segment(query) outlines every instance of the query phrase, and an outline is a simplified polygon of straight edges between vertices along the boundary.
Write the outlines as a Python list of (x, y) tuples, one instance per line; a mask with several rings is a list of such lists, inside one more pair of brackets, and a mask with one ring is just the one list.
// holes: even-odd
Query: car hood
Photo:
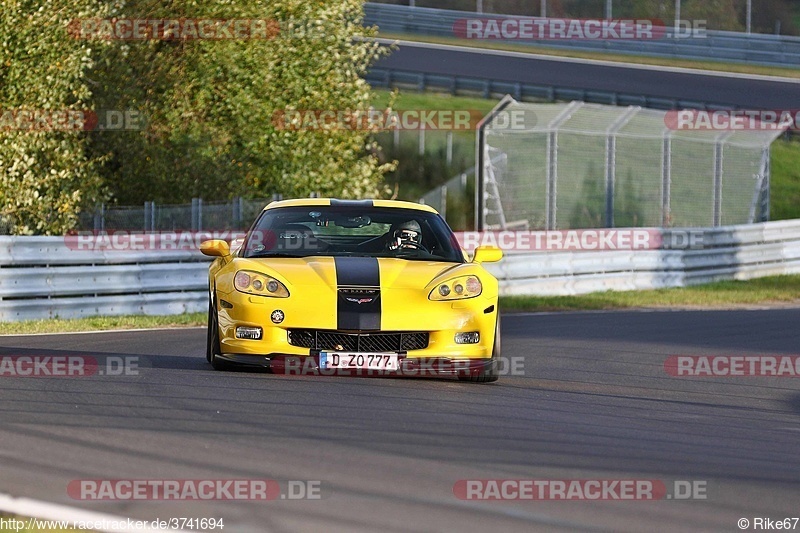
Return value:
[(475, 269), (477, 265), (434, 261), (407, 260), (394, 258), (329, 257), (313, 256), (302, 258), (290, 258), (236, 259), (236, 268), (259, 271), (277, 278), (290, 286), (324, 286), (328, 287), (345, 286), (379, 286), (383, 289), (422, 289), (438, 278), (446, 278), (452, 275), (468, 274)]

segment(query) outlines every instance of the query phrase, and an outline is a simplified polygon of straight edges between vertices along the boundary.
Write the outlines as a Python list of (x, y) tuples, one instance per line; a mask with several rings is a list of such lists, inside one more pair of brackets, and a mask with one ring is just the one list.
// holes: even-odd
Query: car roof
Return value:
[(332, 198), (301, 198), (276, 201), (269, 203), (264, 209), (269, 209), (285, 207), (305, 207), (339, 205), (343, 207), (350, 206), (375, 207), (382, 207), (404, 209), (410, 209), (439, 214), (434, 208), (426, 205), (412, 202), (393, 200), (372, 199), (364, 200), (343, 200)]

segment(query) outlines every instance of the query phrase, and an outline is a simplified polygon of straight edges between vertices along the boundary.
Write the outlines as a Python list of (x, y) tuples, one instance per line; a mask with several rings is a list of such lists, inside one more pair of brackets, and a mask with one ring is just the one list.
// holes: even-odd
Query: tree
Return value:
[(87, 133), (79, 130), (63, 131), (78, 122), (56, 120), (57, 125), (48, 124), (46, 120), (61, 116), (71, 110), (77, 116), (91, 108), (92, 92), (85, 74), (91, 68), (95, 51), (106, 44), (72, 40), (68, 33), (69, 21), (75, 18), (102, 16), (107, 11), (103, 3), (92, 0), (0, 0), (0, 37), (0, 212), (0, 221), (13, 232), (19, 234), (59, 234), (74, 226), (81, 209), (95, 204), (102, 197), (99, 169), (101, 158), (86, 158)]
[[(0, 110), (12, 110), (0, 118), (0, 171), (0, 222), (16, 233), (62, 233), (74, 227), (79, 213), (107, 197), (124, 203), (187, 201), (196, 195), (210, 200), (236, 196), (263, 197), (272, 193), (306, 197), (310, 192), (347, 197), (379, 196), (387, 192), (381, 178), (394, 164), (381, 162), (370, 131), (341, 128), (322, 131), (281, 127), (274, 117), (289, 110), (366, 111), (372, 94), (362, 77), (369, 64), (387, 50), (363, 38), (373, 34), (362, 26), (362, 0), (311, 3), (304, 0), (247, 1), (177, 0), (166, 4), (152, 0), (107, 3), (96, 0), (0, 0), (0, 50)], [(124, 19), (257, 19), (270, 23), (270, 38), (214, 40), (160, 39), (130, 41), (85, 34), (87, 19)], [(132, 111), (146, 116), (147, 128), (142, 131), (16, 131), (15, 120), (19, 110), (110, 110), (114, 113)]]
[(139, 203), (146, 200), (181, 202), (196, 196), (213, 199), (237, 196), (263, 197), (276, 192), (288, 196), (307, 196), (310, 192), (346, 197), (383, 195), (382, 175), (394, 167), (390, 164), (381, 164), (369, 131), (287, 128), (275, 118), (294, 110), (368, 110), (372, 90), (361, 78), (369, 64), (386, 50), (362, 39), (373, 34), (362, 27), (362, 1), (310, 2), (299, 0), (204, 2), (178, 1), (166, 7), (143, 0), (127, 3), (117, 15), (130, 18), (256, 18), (279, 22), (281, 30), (270, 40), (191, 40), (127, 42), (113, 48), (94, 72), (102, 87), (100, 98), (104, 106), (140, 109), (149, 118), (147, 131), (98, 136), (92, 146), (94, 155), (110, 157), (105, 176), (113, 195), (122, 203)]

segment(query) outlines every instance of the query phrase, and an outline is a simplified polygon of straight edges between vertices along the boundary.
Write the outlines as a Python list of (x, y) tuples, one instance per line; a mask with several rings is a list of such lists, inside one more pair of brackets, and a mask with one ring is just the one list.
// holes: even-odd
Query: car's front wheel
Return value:
[(213, 298), (210, 298), (209, 305), (207, 340), (207, 360), (215, 370), (223, 370), (227, 369), (229, 365), (217, 356), (221, 351), (217, 313), (213, 302)]

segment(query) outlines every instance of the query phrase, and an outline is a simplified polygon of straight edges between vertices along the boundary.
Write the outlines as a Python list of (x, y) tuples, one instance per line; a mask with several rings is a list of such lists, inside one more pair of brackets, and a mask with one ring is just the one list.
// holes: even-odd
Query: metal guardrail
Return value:
[[(784, 67), (800, 65), (800, 37), (707, 30), (704, 37), (692, 37), (676, 38), (672, 27), (667, 27), (664, 38), (649, 40), (585, 40), (571, 39), (527, 41), (519, 40), (513, 43), (595, 52), (610, 52), (622, 54), (654, 56), (685, 59), (697, 59)], [(453, 27), (457, 20), (475, 18), (517, 18), (509, 15), (487, 14), (478, 14), (471, 12), (385, 4), (365, 3), (365, 24), (378, 26), (382, 32), (445, 37), (455, 37)]]
[(153, 315), (205, 311), (208, 305), (207, 282), (209, 259), (198, 251), (179, 250), (127, 251), (104, 251), (76, 250), (67, 245), (64, 237), (31, 237), (1, 236), (0, 241), (0, 321), (13, 321), (52, 318), (74, 318), (101, 315), (144, 314)]
[(514, 82), (505, 82), (474, 76), (456, 76), (434, 75), (428, 73), (380, 68), (371, 68), (365, 75), (365, 80), (373, 87), (398, 88), (412, 88), (421, 92), (428, 90), (444, 91), (454, 95), (464, 93), (480, 94), (484, 98), (509, 94), (517, 101), (533, 100), (551, 102), (577, 100), (592, 103), (625, 106), (638, 106), (662, 110), (681, 109), (721, 110), (731, 107), (710, 102), (696, 101), (662, 97), (637, 93), (614, 92), (566, 88), (553, 85), (542, 85)]
[[(486, 266), (500, 281), (501, 295), (571, 295), (610, 290), (635, 290), (679, 287), (724, 280), (745, 280), (764, 276), (800, 273), (800, 219), (697, 230), (703, 248), (696, 249), (668, 250), (541, 252), (508, 253), (501, 263)], [(662, 242), (676, 242), (675, 235), (685, 236), (686, 230), (660, 229)]]
[[(0, 237), (0, 322), (60, 317), (71, 318), (101, 315), (139, 314), (172, 314), (205, 311), (207, 307), (207, 258), (196, 251), (99, 252), (71, 249), (62, 237)], [(486, 266), (500, 279), (501, 295), (567, 295), (612, 290), (634, 290), (684, 286), (721, 280), (748, 279), (769, 275), (800, 273), (800, 220), (792, 220), (695, 230), (701, 237), (703, 248), (678, 250), (543, 252), (509, 252), (500, 263)], [(686, 230), (659, 230), (661, 242), (672, 242), (686, 235)]]

